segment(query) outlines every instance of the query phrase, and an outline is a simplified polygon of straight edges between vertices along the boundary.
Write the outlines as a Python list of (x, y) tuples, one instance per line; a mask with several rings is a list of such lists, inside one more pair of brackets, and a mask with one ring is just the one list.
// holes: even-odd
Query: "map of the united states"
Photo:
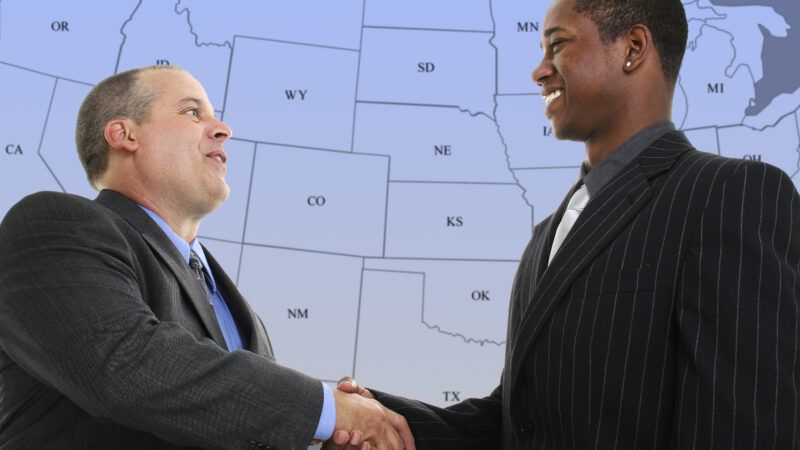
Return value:
[[(204, 85), (218, 113), (235, 131), (227, 146), (231, 197), (201, 227), (201, 239), (221, 261), (265, 322), (281, 362), (327, 381), (354, 374), (362, 384), (444, 405), (469, 397), (487, 395), (497, 384), (502, 369), (508, 299), (517, 262), (536, 222), (550, 214), (577, 178), (584, 151), (581, 144), (554, 140), (531, 72), (541, 59), (540, 29), (548, 2), (541, 0), (301, 0), (228, 2), (199, 0), (40, 1), (0, 0), (0, 217), (24, 195), (43, 189), (94, 196), (75, 154), (74, 127), (78, 106), (93, 84), (113, 73), (148, 64), (178, 64), (193, 73)], [(760, 159), (796, 176), (800, 157), (800, 74), (795, 60), (800, 48), (800, 5), (794, 0), (684, 0), (690, 27), (689, 43), (674, 102), (673, 119), (699, 149), (736, 158)]]

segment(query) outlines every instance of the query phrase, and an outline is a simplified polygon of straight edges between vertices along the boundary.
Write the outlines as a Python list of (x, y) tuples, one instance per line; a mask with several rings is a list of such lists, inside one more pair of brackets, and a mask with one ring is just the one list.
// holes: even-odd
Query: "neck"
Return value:
[(200, 228), (201, 219), (192, 217), (178, 213), (176, 209), (164, 206), (163, 204), (144, 196), (132, 199), (144, 207), (149, 209), (162, 218), (173, 231), (187, 243), (191, 243), (196, 237)]
[(663, 108), (659, 111), (655, 108), (647, 107), (629, 108), (630, 113), (616, 125), (609, 127), (607, 132), (590, 137), (584, 141), (587, 159), (590, 167), (595, 167), (615, 151), (624, 143), (639, 133), (656, 124), (670, 120), (671, 114), (670, 107)]
[(109, 182), (105, 182), (101, 184), (101, 188), (106, 188), (117, 192), (144, 207), (152, 211), (162, 218), (172, 230), (186, 242), (191, 243), (197, 236), (202, 218), (202, 216), (195, 216), (184, 211), (180, 204), (174, 204), (167, 199), (148, 194), (148, 190), (137, 183), (135, 179), (131, 179), (124, 182), (117, 183)]

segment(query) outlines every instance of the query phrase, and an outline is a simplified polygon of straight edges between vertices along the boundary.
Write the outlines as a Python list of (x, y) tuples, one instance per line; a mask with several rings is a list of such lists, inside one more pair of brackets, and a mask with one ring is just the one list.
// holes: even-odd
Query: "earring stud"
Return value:
[(632, 66), (632, 62), (629, 60), (628, 60), (625, 65), (626, 68), (630, 68)]

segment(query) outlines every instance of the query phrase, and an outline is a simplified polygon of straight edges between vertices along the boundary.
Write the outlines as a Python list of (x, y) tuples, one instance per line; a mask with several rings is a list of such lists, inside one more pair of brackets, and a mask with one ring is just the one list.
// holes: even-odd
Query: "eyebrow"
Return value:
[(189, 102), (193, 102), (197, 104), (197, 105), (201, 105), (204, 103), (199, 98), (193, 97), (185, 97), (179, 100), (180, 104)]
[(548, 37), (556, 32), (561, 31), (566, 31), (563, 27), (557, 26), (548, 29), (543, 32), (543, 37)]
[[(543, 39), (548, 37), (557, 32), (562, 31), (566, 31), (566, 29), (562, 27), (558, 26), (554, 26), (554, 27), (549, 28), (543, 32)], [(544, 48), (541, 41), (540, 41), (539, 46), (540, 50)]]

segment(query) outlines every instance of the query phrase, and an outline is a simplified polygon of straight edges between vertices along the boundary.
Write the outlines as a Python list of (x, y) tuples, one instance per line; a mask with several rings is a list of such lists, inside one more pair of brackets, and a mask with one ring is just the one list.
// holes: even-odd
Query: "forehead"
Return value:
[(159, 93), (157, 102), (169, 104), (178, 103), (181, 99), (190, 98), (198, 99), (205, 103), (210, 104), (205, 91), (201, 84), (190, 74), (182, 70), (166, 69), (147, 70), (141, 74), (140, 82), (146, 86), (150, 86), (156, 89)]
[(562, 28), (568, 31), (576, 31), (582, 25), (583, 21), (587, 19), (575, 11), (575, 0), (554, 0), (548, 9), (545, 16), (543, 29), (545, 33), (554, 28)]

